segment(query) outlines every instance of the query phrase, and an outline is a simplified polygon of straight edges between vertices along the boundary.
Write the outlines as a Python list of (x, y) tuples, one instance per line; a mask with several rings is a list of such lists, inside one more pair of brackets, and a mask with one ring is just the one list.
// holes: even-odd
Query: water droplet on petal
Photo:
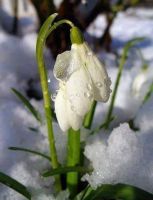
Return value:
[(91, 100), (92, 98), (93, 100), (93, 94), (89, 92), (85, 92), (84, 95), (86, 97)]
[(92, 52), (90, 50), (87, 54), (88, 56), (92, 56)]
[(74, 97), (74, 95), (70, 95), (69, 98), (70, 103), (72, 103), (72, 101)]
[(73, 106), (71, 106), (71, 109), (74, 113), (75, 111), (75, 107)]
[(105, 81), (110, 87), (111, 83), (112, 83), (110, 78), (108, 76), (108, 79), (105, 79)]
[(56, 99), (57, 94), (55, 93), (51, 95), (52, 102), (53, 101), (57, 100)]
[(76, 94), (76, 97), (80, 97), (80, 95), (78, 94)]
[(92, 88), (92, 87), (90, 83), (88, 84), (87, 85), (87, 90), (88, 88), (91, 92)]
[(104, 97), (105, 98), (108, 96), (105, 94)]
[(100, 88), (101, 87), (104, 85), (100, 82), (98, 82), (97, 81), (96, 86)]

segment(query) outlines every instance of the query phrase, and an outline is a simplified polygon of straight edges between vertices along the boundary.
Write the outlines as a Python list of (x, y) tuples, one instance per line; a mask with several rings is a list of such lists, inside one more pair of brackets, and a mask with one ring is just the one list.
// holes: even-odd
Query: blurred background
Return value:
[[(153, 6), (153, 1), (151, 0), (93, 0), (41, 0), (0, 0), (0, 22), (3, 29), (10, 34), (15, 35), (21, 37), (30, 32), (37, 32), (44, 21), (49, 15), (56, 12), (59, 14), (59, 18), (66, 18), (70, 20), (76, 24), (87, 36), (89, 41), (91, 40), (95, 48), (102, 48), (108, 51), (112, 51), (112, 36), (110, 31), (113, 24), (116, 18), (120, 12), (125, 12), (130, 11), (129, 15), (137, 15), (137, 12), (131, 8), (149, 8)], [(54, 57), (60, 52), (66, 49), (69, 43), (69, 28), (62, 27), (53, 33), (51, 37), (49, 38), (47, 43)], [(128, 30), (132, 27), (127, 27)], [(99, 16), (99, 20), (95, 20), (98, 18)]]
[[(77, 25), (83, 32), (86, 39), (94, 50), (102, 53), (99, 58), (106, 60), (106, 65), (111, 60), (106, 58), (107, 56), (117, 62), (120, 50), (128, 40), (139, 36), (146, 37), (148, 40), (142, 45), (144, 47), (152, 42), (152, 37), (153, 31), (151, 27), (152, 23), (153, 13), (152, 6), (153, 8), (153, 0), (94, 0), (37, 0), (0, 0), (0, 25), (1, 35), (0, 40), (1, 49), (0, 64), (4, 62), (8, 66), (11, 62), (14, 66), (14, 71), (18, 70), (22, 72), (24, 71), (22, 65), (31, 65), (31, 67), (27, 68), (24, 77), (27, 71), (29, 76), (27, 92), (29, 97), (41, 98), (41, 94), (37, 90), (36, 94), (33, 88), (33, 79), (35, 79), (36, 67), (35, 58), (33, 57), (35, 49), (36, 35), (44, 21), (50, 14), (57, 12), (59, 15), (56, 20), (67, 18)], [(53, 32), (47, 40), (46, 60), (48, 67), (53, 67), (53, 62), (57, 55), (70, 47), (69, 31), (69, 27), (64, 25)], [(19, 42), (28, 45), (28, 47), (20, 45)], [(110, 65), (116, 65), (112, 61)], [(32, 48), (30, 53), (29, 47)], [(22, 48), (21, 52), (18, 48)], [(20, 66), (17, 67), (17, 62)], [(4, 38), (6, 39), (4, 44)], [(17, 42), (13, 41), (17, 39)], [(31, 72), (28, 71), (29, 68)]]

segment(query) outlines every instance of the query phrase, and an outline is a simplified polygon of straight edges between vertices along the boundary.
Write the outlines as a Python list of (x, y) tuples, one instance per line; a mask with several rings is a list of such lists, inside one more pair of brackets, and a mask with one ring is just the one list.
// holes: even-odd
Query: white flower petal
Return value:
[(93, 94), (92, 83), (90, 78), (84, 67), (81, 67), (81, 68), (72, 74), (66, 84), (67, 86), (67, 93), (68, 99), (70, 103), (74, 108), (77, 114), (81, 116), (84, 116), (89, 110), (93, 101)]
[(66, 93), (65, 86), (63, 86), (63, 87), (59, 89), (58, 93), (55, 100), (55, 111), (58, 122), (60, 127), (64, 132), (67, 131), (70, 127), (70, 125), (68, 120), (67, 109), (66, 104), (67, 100), (66, 97)]
[(83, 117), (80, 116), (76, 114), (75, 109), (73, 105), (72, 106), (68, 100), (67, 102), (67, 108), (68, 118), (70, 125), (75, 131), (79, 130), (82, 125)]
[(142, 89), (144, 84), (148, 81), (148, 79), (146, 71), (142, 71), (142, 72), (138, 74), (135, 78), (133, 82), (132, 89), (133, 94), (138, 97), (139, 97), (143, 94), (140, 93), (142, 93), (141, 89)]
[(70, 74), (69, 75), (69, 71), (68, 69), (70, 64), (71, 58), (71, 51), (67, 51), (63, 52), (64, 53), (58, 55), (56, 59), (55, 65), (54, 66), (53, 73), (56, 79), (62, 80), (63, 81), (68, 79), (66, 78), (68, 78)]
[(82, 54), (84, 53), (84, 49), (86, 48), (82, 48), (81, 49), (82, 45), (72, 45), (72, 47), (71, 51), (66, 51), (62, 53), (57, 56), (53, 71), (53, 73), (56, 79), (63, 81), (67, 81), (67, 80), (71, 75), (71, 74), (77, 70), (82, 66), (82, 61), (80, 64)]
[(103, 65), (93, 53), (89, 51), (88, 53), (87, 64), (87, 69), (90, 74), (90, 76), (93, 82), (94, 88), (94, 96), (95, 100), (105, 102), (107, 101), (110, 95), (111, 90), (110, 89), (111, 82), (106, 71), (104, 66)]

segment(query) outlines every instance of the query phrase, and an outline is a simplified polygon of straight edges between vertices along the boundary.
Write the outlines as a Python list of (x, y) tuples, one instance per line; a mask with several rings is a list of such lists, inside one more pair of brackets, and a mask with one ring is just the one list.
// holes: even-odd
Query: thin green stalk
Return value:
[(125, 46), (123, 50), (123, 53), (120, 60), (118, 72), (117, 77), (115, 82), (115, 86), (113, 91), (111, 100), (107, 115), (106, 114), (105, 122), (102, 124), (105, 124), (104, 128), (107, 129), (108, 129), (109, 126), (111, 121), (112, 115), (113, 110), (116, 97), (118, 89), (119, 83), (120, 85), (120, 81), (122, 74), (123, 68), (125, 64), (129, 50), (132, 46), (139, 42), (143, 40), (145, 38), (138, 38), (134, 39), (128, 42)]
[[(80, 131), (75, 131), (71, 129), (68, 132), (68, 149), (67, 156), (68, 154), (67, 161), (67, 166), (69, 167), (73, 167), (79, 165), (80, 161)], [(75, 196), (77, 192), (78, 180), (78, 172), (71, 172), (67, 174), (67, 186), (69, 190), (72, 197), (74, 197)]]
[(7, 149), (15, 151), (21, 151), (33, 154), (39, 156), (40, 156), (48, 160), (49, 162), (51, 160), (50, 157), (44, 154), (37, 151), (25, 148), (19, 147), (10, 147)]
[(153, 92), (153, 81), (150, 85), (150, 86), (143, 100), (143, 101), (142, 105), (148, 101), (148, 100), (151, 96)]
[[(57, 15), (56, 13), (52, 15), (48, 17), (48, 18), (44, 23), (40, 30), (37, 41), (36, 48), (36, 55), (38, 66), (40, 77), (41, 85), (43, 94), (44, 104), (45, 113), (47, 126), (48, 132), (48, 138), (50, 151), (51, 163), (53, 169), (58, 168), (59, 165), (57, 155), (55, 144), (53, 129), (52, 122), (52, 117), (51, 102), (50, 95), (48, 87), (48, 79), (43, 56), (43, 51), (46, 40), (49, 34), (54, 30), (60, 25), (64, 23), (66, 23), (70, 25), (70, 26), (74, 26), (73, 25), (70, 21), (66, 20), (61, 20), (57, 22), (52, 25), (53, 20), (54, 20)], [(61, 190), (60, 176), (56, 176), (55, 178), (56, 186), (57, 190)]]
[(91, 127), (94, 115), (97, 103), (98, 102), (94, 101), (89, 112), (87, 114), (84, 121), (83, 126), (88, 129), (92, 128)]

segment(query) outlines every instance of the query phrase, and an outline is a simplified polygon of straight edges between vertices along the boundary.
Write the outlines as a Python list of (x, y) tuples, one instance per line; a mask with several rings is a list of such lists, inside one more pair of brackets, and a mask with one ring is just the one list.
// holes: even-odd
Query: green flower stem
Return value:
[[(50, 16), (49, 16), (47, 20), (44, 23), (40, 30), (37, 41), (36, 50), (36, 55), (38, 66), (40, 77), (41, 85), (43, 94), (44, 104), (45, 113), (47, 126), (48, 132), (48, 138), (50, 150), (51, 164), (53, 169), (58, 168), (59, 164), (58, 162), (56, 149), (53, 130), (52, 121), (51, 101), (48, 86), (48, 79), (43, 56), (43, 49), (47, 38), (50, 33), (54, 30), (60, 25), (64, 23), (66, 23), (70, 25), (70, 26), (74, 26), (73, 25), (69, 20), (61, 20), (57, 22), (52, 25), (53, 20), (54, 20), (57, 15), (58, 14), (54, 14)], [(60, 176), (55, 176), (56, 188), (58, 191), (61, 190)]]
[(87, 114), (84, 121), (83, 126), (88, 129), (92, 128), (91, 127), (94, 115), (97, 103), (98, 102), (94, 101), (89, 112)]
[(153, 92), (153, 82), (152, 82), (143, 100), (143, 101), (142, 105), (148, 101), (148, 100), (151, 96)]
[(82, 33), (79, 29), (78, 27), (74, 26), (73, 26), (70, 31), (70, 35), (71, 43), (74, 44), (82, 44), (84, 42), (84, 38)]
[(106, 116), (105, 122), (102, 124), (105, 124), (104, 128), (107, 129), (108, 129), (112, 118), (112, 114), (113, 110), (116, 97), (118, 89), (119, 83), (120, 85), (120, 81), (122, 74), (123, 68), (125, 64), (129, 50), (129, 49), (137, 43), (143, 40), (145, 38), (137, 38), (135, 39), (134, 39), (128, 42), (125, 46), (123, 50), (123, 53), (120, 60), (118, 72), (117, 77), (115, 82), (115, 86), (113, 91), (111, 101), (108, 112)]
[[(69, 167), (73, 167), (79, 165), (80, 161), (80, 131), (75, 131), (71, 129), (68, 132), (68, 149), (67, 156), (68, 154), (67, 161), (67, 166)], [(75, 196), (77, 192), (78, 180), (78, 172), (69, 172), (71, 173), (67, 173), (67, 187), (69, 190), (72, 197), (74, 197)]]

